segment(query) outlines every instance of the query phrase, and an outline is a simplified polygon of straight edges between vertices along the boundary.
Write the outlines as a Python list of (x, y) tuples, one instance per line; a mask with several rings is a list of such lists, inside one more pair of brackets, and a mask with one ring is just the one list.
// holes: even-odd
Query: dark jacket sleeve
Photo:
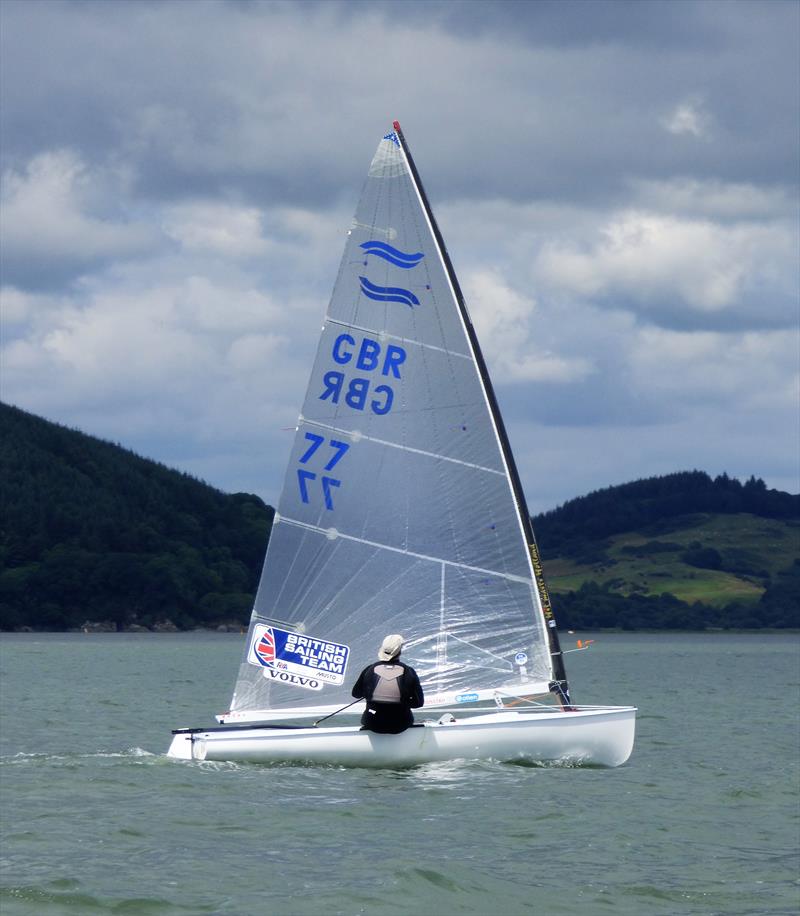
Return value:
[(374, 665), (368, 665), (361, 673), (358, 678), (352, 689), (351, 694), (354, 698), (359, 699), (366, 698), (370, 687), (369, 676), (373, 674)]
[(412, 668), (407, 666), (404, 675), (406, 700), (411, 708), (419, 708), (423, 706), (424, 702), (424, 694), (416, 671)]

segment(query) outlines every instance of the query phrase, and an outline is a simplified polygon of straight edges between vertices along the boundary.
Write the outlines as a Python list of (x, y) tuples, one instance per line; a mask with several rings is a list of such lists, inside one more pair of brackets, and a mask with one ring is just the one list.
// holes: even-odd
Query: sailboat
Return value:
[[(168, 756), (179, 759), (327, 764), (354, 766), (404, 766), (444, 760), (485, 758), (615, 766), (626, 762), (634, 746), (635, 707), (577, 706), (571, 699), (557, 628), (521, 483), (485, 363), (458, 281), (401, 127), (395, 121), (378, 145), (356, 210), (325, 319), (274, 522), (230, 708), (212, 727), (175, 729)], [(350, 688), (389, 632), (404, 634), (403, 658), (418, 671), (426, 698), (415, 725), (398, 735), (375, 734), (358, 726), (364, 702), (353, 703)]]

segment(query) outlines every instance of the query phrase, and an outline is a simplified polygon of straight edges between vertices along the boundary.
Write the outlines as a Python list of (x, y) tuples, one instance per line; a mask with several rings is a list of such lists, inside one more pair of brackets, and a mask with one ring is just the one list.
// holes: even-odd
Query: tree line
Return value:
[(747, 513), (773, 519), (800, 519), (800, 496), (768, 488), (763, 480), (752, 476), (744, 483), (725, 474), (713, 478), (703, 471), (693, 470), (639, 480), (622, 485), (605, 488), (571, 500), (556, 509), (537, 515), (533, 521), (544, 559), (559, 555), (575, 556), (595, 550), (598, 543), (611, 536), (629, 531), (638, 531), (696, 513), (715, 513), (724, 514)]
[(11, 630), (24, 628), (59, 630), (81, 627), (86, 621), (107, 621), (119, 628), (173, 623), (178, 629), (247, 621), (251, 609), (274, 511), (253, 494), (226, 495), (200, 481), (114, 445), (49, 422), (0, 403), (0, 525), (0, 629)]
[[(275, 510), (250, 493), (224, 494), (195, 478), (139, 456), (127, 450), (0, 403), (0, 630), (69, 630), (100, 621), (113, 628), (174, 626), (178, 629), (245, 625), (249, 617)], [(611, 487), (572, 501), (533, 520), (543, 556), (603, 554), (603, 539), (620, 532), (650, 526), (693, 512), (749, 512), (772, 518), (799, 519), (798, 497), (770, 490), (755, 477), (743, 484), (724, 475), (713, 480), (703, 472), (692, 471)], [(573, 593), (552, 596), (561, 625), (573, 628), (613, 627), (667, 627), (685, 629), (714, 626), (800, 626), (800, 564), (771, 580), (760, 603), (719, 609), (686, 604), (670, 595), (625, 597), (590, 581)], [(700, 545), (686, 561), (713, 567), (718, 558)]]

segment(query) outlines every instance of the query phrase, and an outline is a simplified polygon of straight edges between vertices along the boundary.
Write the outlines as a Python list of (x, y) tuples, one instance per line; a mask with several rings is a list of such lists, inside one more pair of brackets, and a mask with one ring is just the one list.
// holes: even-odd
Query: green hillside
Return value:
[(193, 478), (140, 457), (120, 447), (49, 422), (0, 403), (0, 629), (78, 629), (87, 621), (104, 622), (107, 628), (216, 626), (248, 620), (274, 511), (257, 497), (249, 494), (226, 495)]
[[(586, 580), (592, 580), (622, 595), (659, 595), (667, 591), (685, 602), (703, 601), (718, 607), (735, 600), (755, 602), (761, 598), (770, 579), (792, 564), (798, 553), (799, 526), (791, 521), (767, 519), (744, 513), (725, 516), (701, 513), (682, 521), (681, 527), (655, 539), (643, 533), (629, 532), (610, 538), (602, 560), (583, 564), (567, 557), (560, 557), (547, 562), (548, 580), (551, 591), (559, 593), (578, 589)], [(720, 568), (699, 567), (686, 560), (687, 553), (696, 556), (699, 551), (713, 551), (705, 559)]]
[(571, 626), (800, 627), (800, 498), (768, 489), (755, 477), (743, 484), (724, 475), (714, 479), (701, 472), (693, 471), (640, 481), (588, 495), (533, 520), (540, 537), (549, 585), (561, 623)]
[[(252, 494), (226, 495), (193, 478), (136, 455), (123, 448), (0, 404), (0, 630), (59, 630), (100, 626), (106, 629), (241, 627), (249, 617), (274, 511)], [(560, 626), (575, 628), (800, 627), (800, 497), (771, 490), (754, 477), (743, 483), (723, 475), (715, 479), (696, 470), (633, 482), (587, 494), (533, 520)]]

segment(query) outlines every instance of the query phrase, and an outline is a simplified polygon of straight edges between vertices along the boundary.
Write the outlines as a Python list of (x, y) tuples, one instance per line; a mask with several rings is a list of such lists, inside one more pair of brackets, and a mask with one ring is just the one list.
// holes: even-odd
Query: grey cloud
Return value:
[(35, 157), (23, 172), (8, 170), (4, 173), (0, 214), (0, 230), (2, 234), (2, 270), (4, 283), (30, 289), (58, 288), (86, 272), (98, 269), (117, 260), (150, 255), (165, 241), (158, 228), (142, 218), (132, 218), (125, 206), (112, 203), (125, 198), (125, 177), (104, 172), (89, 173), (82, 162), (70, 151), (62, 150)]
[(630, 311), (641, 314), (641, 323), (652, 323), (669, 330), (688, 331), (736, 332), (744, 330), (770, 330), (793, 329), (797, 322), (797, 299), (789, 293), (776, 297), (771, 291), (764, 296), (755, 292), (733, 307), (720, 312), (699, 312), (676, 299), (668, 298), (652, 301), (646, 310), (642, 310), (640, 302), (629, 297), (617, 296), (601, 296), (596, 301), (599, 306), (610, 309)]
[[(235, 190), (253, 201), (330, 202), (358, 180), (361, 151), (390, 117), (397, 114), (417, 141), (431, 186), (442, 199), (456, 196), (610, 200), (620, 196), (629, 177), (714, 176), (729, 180), (795, 181), (797, 92), (793, 4), (680, 4), (618, 4), (479, 3), (457, 4), (194, 4), (131, 4), (60, 3), (4, 4), (4, 157), (17, 163), (43, 150), (64, 146), (78, 149), (88, 162), (123, 157), (136, 163), (139, 195), (170, 199)], [(708, 140), (668, 133), (661, 122), (676, 105), (700, 93), (713, 123)]]
[(462, 202), (440, 208), (440, 221), (466, 293), (470, 294), (468, 278), (476, 268), (494, 270), (512, 290), (552, 309), (560, 343), (556, 350), (563, 353), (564, 329), (588, 303), (605, 313), (605, 324), (582, 328), (582, 342), (616, 324), (616, 316), (625, 314), (633, 322), (681, 330), (737, 331), (796, 327), (799, 292), (796, 265), (798, 226), (786, 196), (761, 193), (755, 186), (729, 186), (717, 183), (630, 188), (630, 206), (620, 211), (497, 200), (484, 204)]
[[(723, 12), (725, 3), (712, 2), (696, 5), (684, 4), (681, 15), (676, 15), (675, 6), (670, 0), (651, 0), (646, 4), (631, 0), (538, 0), (534, 3), (515, 0), (402, 0), (402, 21), (439, 29), (466, 37), (493, 36), (510, 43), (563, 48), (603, 46), (653, 48), (707, 46), (718, 42), (719, 25), (713, 20)], [(335, 3), (341, 17), (349, 20), (364, 15), (365, 6), (358, 2), (343, 2)], [(398, 4), (393, 0), (376, 0), (369, 9), (379, 9), (386, 18), (397, 23), (399, 16)], [(331, 0), (313, 0), (302, 4), (310, 10)]]

